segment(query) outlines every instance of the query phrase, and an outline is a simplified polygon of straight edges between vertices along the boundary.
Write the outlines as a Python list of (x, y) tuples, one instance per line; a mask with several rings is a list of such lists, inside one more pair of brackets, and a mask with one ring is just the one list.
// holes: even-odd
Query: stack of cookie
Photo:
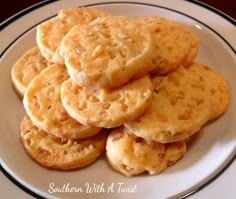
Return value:
[(17, 61), (12, 70), (12, 78), (15, 88), (23, 98), (23, 103), (27, 114), (21, 124), (21, 134), (22, 142), (28, 154), (41, 165), (49, 168), (65, 170), (83, 167), (94, 162), (106, 151), (107, 160), (114, 169), (128, 176), (137, 175), (144, 172), (151, 174), (157, 174), (176, 162), (186, 153), (186, 141), (194, 134), (208, 121), (221, 115), (226, 111), (229, 101), (229, 96), (227, 86), (223, 77), (205, 65), (194, 61), (198, 51), (198, 40), (195, 34), (187, 27), (165, 18), (156, 16), (133, 19), (123, 16), (114, 16), (97, 9), (87, 8), (72, 8), (59, 11), (57, 16), (37, 26), (37, 47), (28, 51)]

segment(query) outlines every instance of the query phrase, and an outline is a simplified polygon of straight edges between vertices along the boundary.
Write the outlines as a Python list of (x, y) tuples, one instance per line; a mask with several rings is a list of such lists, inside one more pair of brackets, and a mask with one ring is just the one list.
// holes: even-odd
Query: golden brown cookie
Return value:
[(120, 86), (126, 83), (133, 78), (144, 75), (153, 69), (150, 64), (150, 58), (153, 52), (153, 47), (152, 36), (148, 29), (140, 25), (137, 21), (127, 17), (119, 16), (108, 16), (104, 17), (101, 17), (95, 20), (88, 25), (80, 25), (73, 27), (69, 33), (64, 38), (61, 45), (60, 51), (65, 60), (65, 64), (68, 69), (68, 72), (73, 81), (80, 85), (87, 86), (87, 87), (108, 88)]
[(155, 16), (150, 17), (142, 17), (137, 20), (145, 26), (147, 26), (151, 32), (154, 38), (155, 47), (155, 51), (152, 57), (152, 64), (156, 67), (152, 72), (160, 75), (167, 74), (172, 71), (173, 71), (181, 65), (185, 66), (191, 64), (198, 52), (198, 48), (199, 44), (197, 37), (191, 29), (184, 25), (178, 23), (166, 18)]
[(33, 47), (23, 54), (16, 62), (13, 67), (11, 71), (11, 76), (13, 83), (14, 87), (20, 96), (23, 97), (25, 91), (29, 84), (32, 80), (35, 77), (44, 69), (50, 64), (42, 55), (40, 52), (38, 47)]
[(96, 135), (86, 139), (75, 140), (69, 139), (65, 139), (57, 137), (42, 130), (34, 126), (32, 122), (28, 116), (25, 116), (21, 124), (21, 139), (24, 147), (28, 155), (38, 163), (44, 167), (61, 170), (66, 170), (84, 167), (96, 161), (104, 152), (106, 142), (107, 134), (104, 129)]
[(201, 79), (203, 79), (206, 83), (206, 85), (209, 89), (211, 97), (212, 105), (212, 113), (209, 119), (213, 119), (220, 116), (222, 114), (226, 111), (229, 104), (230, 98), (228, 88), (226, 81), (222, 75), (213, 71), (210, 67), (202, 63), (196, 62), (193, 63), (193, 64), (189, 66), (188, 70), (196, 76), (197, 76)]
[(39, 128), (45, 131), (53, 134), (59, 137), (70, 139), (77, 139), (86, 138), (90, 136), (94, 135), (100, 131), (100, 128), (87, 126), (81, 124), (68, 115), (62, 104), (60, 96), (61, 94), (61, 83), (68, 79), (68, 75), (65, 66), (57, 64), (52, 64), (54, 65), (49, 66), (44, 70), (35, 78), (32, 81), (28, 87), (25, 93), (23, 101), (26, 111), (29, 116), (34, 124)]
[(86, 24), (92, 21), (98, 17), (107, 15), (102, 11), (102, 10), (90, 8), (70, 8), (62, 10), (59, 11), (57, 16), (38, 25), (37, 30), (37, 35), (36, 37), (37, 43), (40, 49), (42, 54), (46, 59), (52, 63), (64, 64), (64, 60), (59, 53), (59, 49), (61, 42), (64, 37), (74, 25), (82, 24)]
[(209, 91), (203, 80), (201, 81), (187, 69), (183, 67), (179, 67), (177, 70), (165, 76), (154, 76), (152, 79), (154, 87), (154, 91), (152, 104), (148, 111), (140, 117), (133, 121), (125, 122), (125, 126), (136, 135), (148, 140), (153, 140), (164, 143), (174, 142), (186, 139), (187, 138), (197, 132), (208, 120), (211, 113), (211, 103)]
[(134, 135), (127, 129), (122, 126), (114, 130), (108, 135), (106, 147), (106, 151), (107, 159), (111, 166), (116, 170), (127, 176), (132, 176), (147, 172), (152, 175), (159, 173), (176, 162), (183, 157), (186, 152), (186, 145), (185, 141), (181, 141), (173, 143), (167, 144), (163, 144), (158, 142), (152, 141), (147, 141), (141, 137), (137, 137)]
[(136, 118), (144, 112), (151, 104), (153, 89), (152, 83), (148, 75), (147, 75), (135, 80), (134, 80), (123, 86), (117, 88), (111, 89), (100, 89), (84, 87), (80, 86), (75, 83), (70, 79), (66, 81), (62, 84), (61, 91), (61, 96), (62, 102), (65, 108), (70, 115), (81, 123), (87, 125), (102, 127), (107, 128), (111, 128), (116, 127), (122, 125), (126, 121), (132, 120)]

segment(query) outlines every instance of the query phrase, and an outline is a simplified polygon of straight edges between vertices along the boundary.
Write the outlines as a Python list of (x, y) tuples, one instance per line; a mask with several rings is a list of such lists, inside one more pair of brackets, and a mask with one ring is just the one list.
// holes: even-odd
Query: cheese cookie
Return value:
[(68, 75), (66, 69), (64, 65), (53, 64), (42, 71), (37, 77), (32, 80), (25, 93), (23, 101), (26, 111), (29, 116), (34, 124), (39, 128), (51, 133), (59, 137), (75, 139), (86, 138), (95, 134), (99, 132), (101, 128), (86, 126), (81, 124), (69, 116), (62, 104), (60, 96), (61, 92), (61, 83), (68, 79)]
[(158, 142), (152, 141), (147, 141), (141, 137), (137, 137), (134, 135), (127, 129), (122, 126), (114, 130), (108, 135), (106, 147), (106, 153), (107, 159), (111, 166), (116, 170), (127, 176), (132, 176), (147, 172), (152, 175), (159, 173), (179, 160), (186, 152), (186, 145), (185, 141), (183, 141), (167, 144), (163, 144)]
[(140, 117), (133, 121), (125, 122), (125, 126), (136, 135), (148, 140), (153, 140), (164, 143), (174, 142), (186, 139), (187, 138), (197, 132), (208, 120), (210, 116), (212, 104), (211, 103), (209, 90), (205, 84), (204, 80), (201, 80), (184, 67), (179, 67), (177, 70), (165, 76), (155, 76), (152, 78), (154, 89), (152, 104), (148, 111)]
[(101, 17), (95, 20), (88, 25), (78, 25), (72, 28), (71, 30), (64, 38), (61, 45), (60, 51), (65, 60), (65, 64), (68, 69), (68, 72), (73, 81), (78, 84), (89, 87), (105, 88), (117, 87), (123, 85), (133, 78), (135, 78), (146, 74), (153, 69), (149, 62), (152, 54), (154, 45), (152, 41), (152, 36), (148, 29), (142, 26), (133, 19), (121, 16), (107, 16), (105, 17)]
[(25, 92), (25, 91), (29, 84), (32, 80), (35, 77), (44, 69), (50, 64), (42, 55), (38, 47), (34, 47), (23, 54), (16, 62), (12, 68), (11, 72), (11, 76), (13, 83), (14, 87), (19, 95), (20, 95), (22, 98)]
[(153, 91), (153, 86), (148, 74), (138, 79), (131, 81), (125, 85), (117, 88), (109, 89), (99, 89), (79, 86), (70, 79), (66, 81), (62, 84), (61, 91), (61, 96), (62, 102), (65, 108), (70, 115), (81, 123), (87, 125), (102, 127), (107, 128), (111, 128), (119, 126), (126, 121), (132, 120), (136, 118), (144, 112), (151, 104), (152, 97)]
[(173, 71), (181, 65), (185, 66), (191, 64), (198, 52), (198, 48), (199, 44), (198, 39), (194, 32), (186, 26), (180, 24), (171, 20), (162, 17), (155, 16), (151, 17), (142, 17), (137, 20), (142, 24), (148, 27), (154, 38), (155, 47), (155, 51), (152, 55), (152, 64), (156, 67), (152, 72), (160, 75), (167, 74), (172, 71)]
[(195, 62), (187, 69), (196, 76), (198, 76), (206, 82), (206, 86), (208, 87), (210, 92), (212, 104), (212, 113), (209, 119), (213, 119), (220, 116), (222, 114), (226, 111), (229, 104), (230, 98), (228, 89), (226, 81), (222, 75), (213, 71), (213, 70), (203, 63)]
[(74, 25), (82, 24), (86, 24), (101, 16), (105, 16), (106, 14), (101, 10), (90, 8), (70, 8), (62, 10), (59, 11), (57, 16), (42, 23), (38, 25), (37, 29), (37, 33), (36, 40), (39, 47), (43, 56), (49, 61), (53, 63), (64, 64), (64, 60), (59, 53), (59, 49), (61, 42), (64, 37), (70, 30)]
[(77, 140), (60, 138), (46, 132), (34, 126), (32, 122), (28, 116), (25, 116), (21, 124), (21, 139), (24, 147), (28, 155), (34, 160), (41, 165), (48, 168), (62, 170), (66, 170), (84, 167), (94, 162), (102, 155), (105, 150), (106, 139), (108, 134), (103, 130), (96, 135), (86, 139), (81, 139)]

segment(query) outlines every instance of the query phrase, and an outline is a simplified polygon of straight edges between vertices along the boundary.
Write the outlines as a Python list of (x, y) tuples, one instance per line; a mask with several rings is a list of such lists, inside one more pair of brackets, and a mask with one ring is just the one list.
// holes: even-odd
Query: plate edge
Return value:
[(229, 22), (233, 25), (236, 25), (236, 20), (227, 14), (220, 10), (216, 8), (205, 3), (201, 2), (197, 0), (184, 0), (187, 2), (192, 3), (199, 6), (204, 8), (220, 16)]
[(37, 3), (20, 11), (8, 18), (2, 22), (0, 24), (0, 31), (1, 31), (6, 27), (19, 18), (29, 13), (30, 12), (31, 12), (38, 8), (49, 4), (60, 0), (44, 0), (44, 1)]

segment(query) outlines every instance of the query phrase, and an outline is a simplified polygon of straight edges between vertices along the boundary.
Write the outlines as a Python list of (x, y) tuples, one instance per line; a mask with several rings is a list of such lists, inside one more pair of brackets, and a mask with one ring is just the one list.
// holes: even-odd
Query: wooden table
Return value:
[[(34, 4), (43, 1), (41, 0), (6, 0), (0, 2), (0, 23), (14, 14)], [(203, 0), (199, 1), (202, 2), (211, 6), (221, 11), (235, 19), (236, 19), (236, 4), (235, 0)]]

